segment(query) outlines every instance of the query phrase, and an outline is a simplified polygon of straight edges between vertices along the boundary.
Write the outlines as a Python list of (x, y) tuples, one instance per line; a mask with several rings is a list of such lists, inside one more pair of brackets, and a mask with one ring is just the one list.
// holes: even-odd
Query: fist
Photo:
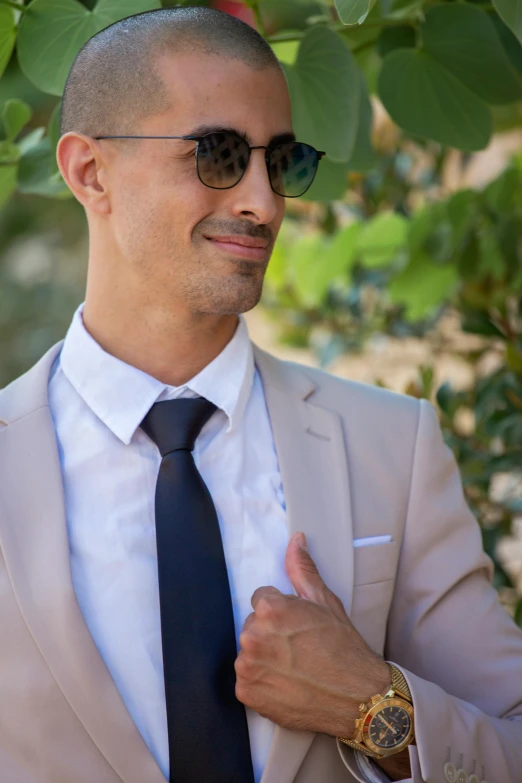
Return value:
[(247, 618), (239, 638), (240, 650), (235, 662), (236, 680), (236, 696), (242, 703), (278, 724), (290, 729), (320, 732), (335, 736), (354, 737), (359, 704), (389, 687), (391, 682), (388, 668), (382, 658), (371, 650), (352, 624), (341, 601), (325, 584), (308, 552), (300, 544), (305, 545), (304, 534), (296, 533), (290, 538), (285, 559), (285, 569), (298, 596), (283, 594), (273, 586), (259, 587), (250, 599), (254, 610)]

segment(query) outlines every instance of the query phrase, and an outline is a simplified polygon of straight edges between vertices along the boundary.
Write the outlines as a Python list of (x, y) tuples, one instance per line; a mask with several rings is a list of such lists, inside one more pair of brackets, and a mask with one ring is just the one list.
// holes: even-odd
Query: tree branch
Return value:
[[(384, 19), (384, 20), (373, 22), (366, 22), (362, 25), (345, 25), (343, 24), (329, 25), (329, 29), (339, 33), (346, 32), (350, 32), (355, 29), (360, 27), (371, 28), (377, 28), (377, 29), (391, 27), (416, 26), (414, 21), (410, 19), (398, 20)], [(282, 33), (267, 37), (268, 43), (274, 43), (288, 41), (298, 41), (303, 38), (307, 31)]]
[(4, 5), (12, 8), (22, 12), (23, 14), (26, 10), (26, 6), (25, 6), (21, 3), (15, 2), (15, 0), (0, 0), (0, 5)]

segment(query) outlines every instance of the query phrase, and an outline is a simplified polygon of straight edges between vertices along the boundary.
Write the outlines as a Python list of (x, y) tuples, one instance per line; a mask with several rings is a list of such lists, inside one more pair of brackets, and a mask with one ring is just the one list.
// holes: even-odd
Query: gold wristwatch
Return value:
[(391, 674), (392, 684), (389, 690), (385, 693), (372, 696), (370, 702), (360, 704), (359, 709), (361, 717), (354, 722), (357, 732), (355, 739), (349, 739), (341, 737), (336, 738), (354, 749), (372, 758), (381, 758), (393, 755), (401, 751), (409, 745), (414, 738), (414, 712), (411, 694), (407, 683), (401, 671), (392, 664), (386, 662)]

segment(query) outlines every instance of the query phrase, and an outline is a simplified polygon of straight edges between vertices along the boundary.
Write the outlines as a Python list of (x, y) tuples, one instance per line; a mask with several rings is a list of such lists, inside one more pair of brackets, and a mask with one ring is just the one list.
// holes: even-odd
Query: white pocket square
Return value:
[(353, 544), (354, 548), (355, 548), (380, 544), (392, 542), (392, 535), (381, 535), (379, 536), (375, 536), (359, 538), (353, 539)]

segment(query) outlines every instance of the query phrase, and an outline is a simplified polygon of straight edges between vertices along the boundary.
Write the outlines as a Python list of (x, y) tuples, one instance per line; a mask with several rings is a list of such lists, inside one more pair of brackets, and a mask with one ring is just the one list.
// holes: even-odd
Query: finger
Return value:
[(300, 542), (304, 541), (306, 546), (306, 540), (303, 533), (298, 532), (291, 537), (286, 551), (285, 562), (285, 568), (294, 588), (299, 596), (319, 604), (326, 604), (328, 589), (322, 578), (316, 565), (308, 551), (302, 548)]
[(281, 591), (276, 588), (272, 586), (261, 586), (255, 590), (251, 598), (251, 604), (255, 612), (256, 605), (261, 598), (273, 595), (282, 595)]
[(246, 618), (242, 628), (242, 631), (248, 631), (256, 621), (257, 619), (255, 613), (256, 612), (251, 612)]

